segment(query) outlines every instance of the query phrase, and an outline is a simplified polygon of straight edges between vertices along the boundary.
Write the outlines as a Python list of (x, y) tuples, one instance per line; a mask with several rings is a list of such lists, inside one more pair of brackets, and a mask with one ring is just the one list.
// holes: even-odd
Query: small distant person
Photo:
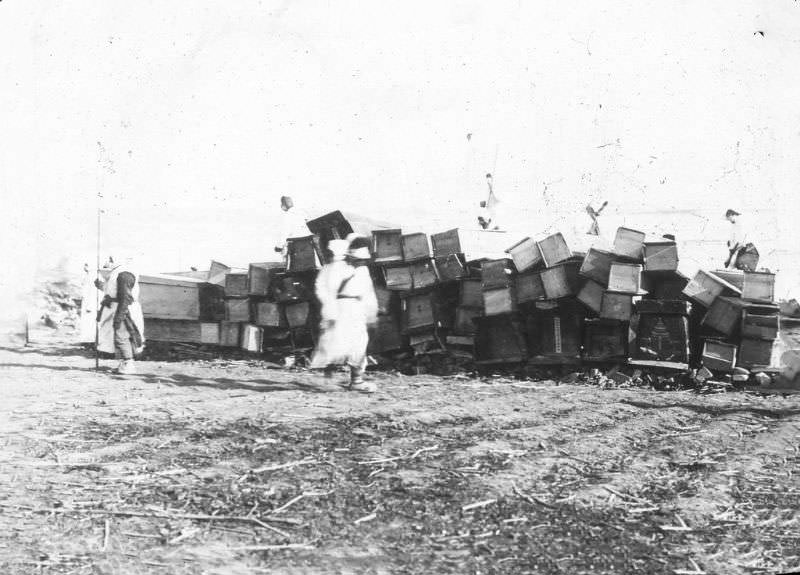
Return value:
[(494, 193), (493, 188), (493, 178), (491, 174), (487, 172), (486, 177), (489, 192), (487, 200), (480, 202), (480, 211), (478, 215), (478, 222), (482, 229), (496, 231), (500, 230), (498, 214), (498, 206), (500, 202)]
[(97, 290), (94, 283), (94, 278), (88, 263), (85, 263), (83, 269), (84, 272), (81, 284), (81, 297), (80, 314), (78, 326), (78, 343), (84, 347), (89, 348), (93, 347), (95, 343), (97, 323), (97, 305), (98, 303)]
[(754, 244), (749, 240), (747, 227), (740, 213), (732, 209), (728, 209), (725, 214), (725, 218), (731, 223), (731, 231), (727, 246), (729, 251), (729, 255), (724, 266), (726, 268), (732, 268), (745, 271), (756, 271), (759, 258), (759, 253)]
[(488, 229), (492, 222), (492, 218), (486, 205), (486, 201), (481, 201), (479, 205), (480, 209), (477, 218), (480, 227), (484, 230)]
[(588, 235), (600, 236), (600, 231), (598, 218), (609, 202), (604, 201), (600, 208), (596, 211), (589, 203), (585, 208), (587, 213), (592, 220), (592, 224), (587, 232)]
[(371, 259), (368, 239), (352, 233), (345, 241), (347, 245), (346, 256), (342, 257), (343, 245), (334, 240), (329, 245), (329, 249), (334, 255), (334, 260), (323, 269), (317, 281), (318, 296), (322, 304), (323, 332), (311, 363), (311, 368), (325, 368), (327, 374), (331, 374), (333, 365), (348, 365), (350, 369), (349, 389), (365, 393), (372, 393), (377, 390), (373, 382), (365, 382), (364, 373), (367, 363), (368, 327), (376, 322), (378, 305), (371, 277), (367, 265)]
[(292, 238), (305, 237), (310, 235), (311, 233), (307, 225), (307, 217), (302, 211), (295, 207), (294, 203), (291, 197), (287, 196), (281, 196), (280, 203), (282, 212), (279, 236), (280, 243), (275, 246), (275, 251), (283, 254), (285, 259), (287, 254), (286, 247), (286, 240)]
[(106, 280), (96, 279), (94, 285), (104, 293), (97, 318), (98, 324), (98, 351), (113, 354), (121, 361), (113, 372), (124, 375), (136, 373), (135, 356), (144, 350), (144, 326), (142, 310), (139, 300), (139, 285), (138, 276), (130, 266), (130, 261), (121, 264), (111, 263), (109, 274)]

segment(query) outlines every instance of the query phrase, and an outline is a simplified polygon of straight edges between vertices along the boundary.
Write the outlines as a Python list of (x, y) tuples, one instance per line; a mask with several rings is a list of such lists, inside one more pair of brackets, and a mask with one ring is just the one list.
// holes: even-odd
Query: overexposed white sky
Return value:
[(0, 3), (0, 184), (4, 209), (3, 256), (13, 252), (16, 265), (49, 264), (67, 256), (76, 266), (94, 255), (99, 192), (105, 209), (101, 237), (102, 253), (133, 252), (148, 269), (172, 270), (219, 259), (237, 265), (272, 259), (279, 196), (289, 194), (310, 214), (340, 208), (399, 223), (409, 231), (437, 232), (452, 226), (473, 226), (476, 203), (486, 194), (484, 174), (492, 171), (509, 227), (534, 236), (554, 221), (573, 232), (589, 226), (583, 208), (587, 201), (611, 203), (601, 223), (609, 234), (620, 223), (649, 230), (675, 229), (697, 249), (701, 238), (724, 240), (726, 230), (720, 216), (729, 205), (750, 213), (765, 257), (788, 276), (800, 242), (795, 222), (800, 204), (800, 3), (789, 0), (740, 1), (424, 2), (236, 1), (6, 0)]

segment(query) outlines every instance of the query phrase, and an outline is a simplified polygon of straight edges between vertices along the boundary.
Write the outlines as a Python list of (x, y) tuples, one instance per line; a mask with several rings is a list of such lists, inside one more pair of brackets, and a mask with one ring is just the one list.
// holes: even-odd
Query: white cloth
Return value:
[(736, 216), (736, 221), (732, 223), (728, 243), (728, 247), (732, 249), (737, 246), (743, 247), (750, 241), (747, 227), (747, 223), (742, 216)]
[(285, 242), (286, 239), (291, 238), (305, 237), (311, 235), (311, 233), (307, 225), (307, 215), (294, 206), (288, 210), (282, 211), (281, 222), (281, 242)]
[(311, 361), (311, 368), (322, 368), (330, 365), (343, 364), (363, 368), (366, 362), (366, 352), (369, 338), (367, 326), (376, 321), (378, 306), (371, 277), (367, 267), (363, 266), (355, 268), (344, 261), (337, 261), (323, 267), (318, 276), (316, 284), (316, 293), (322, 305), (322, 332)]
[[(119, 274), (125, 271), (133, 274), (136, 278), (134, 286), (131, 292), (134, 301), (128, 307), (129, 316), (138, 330), (144, 344), (144, 325), (142, 309), (139, 300), (139, 275), (122, 265), (121, 265), (112, 269), (104, 287), (104, 295), (117, 299), (117, 281)], [(108, 306), (104, 306), (99, 324), (98, 351), (108, 353), (115, 353), (113, 319), (118, 305), (115, 300)], [(143, 345), (134, 349), (134, 353), (141, 353)]]
[(80, 309), (78, 343), (95, 343), (97, 319), (97, 307), (98, 291), (94, 283), (94, 278), (87, 272), (82, 282), (81, 291), (82, 296)]

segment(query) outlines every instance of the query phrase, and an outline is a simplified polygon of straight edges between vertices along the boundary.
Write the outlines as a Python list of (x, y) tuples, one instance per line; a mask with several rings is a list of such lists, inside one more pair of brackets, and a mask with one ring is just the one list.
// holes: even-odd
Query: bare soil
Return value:
[(349, 392), (314, 372), (284, 370), (260, 361), (139, 362), (140, 376), (112, 376), (109, 361), (96, 373), (93, 358), (78, 348), (56, 343), (0, 352), (0, 573), (151, 574), (350, 573), (727, 574), (778, 573), (800, 568), (800, 395), (766, 397), (738, 392), (709, 395), (641, 389), (606, 389), (548, 381), (372, 374), (381, 389), (375, 396)]

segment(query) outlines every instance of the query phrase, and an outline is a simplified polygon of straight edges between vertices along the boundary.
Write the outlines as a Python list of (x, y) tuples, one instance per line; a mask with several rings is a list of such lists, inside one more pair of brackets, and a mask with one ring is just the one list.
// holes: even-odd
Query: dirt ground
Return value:
[(800, 395), (765, 397), (738, 392), (711, 395), (559, 384), (555, 382), (375, 374), (381, 392), (371, 396), (348, 392), (321, 376), (253, 361), (140, 362), (140, 375), (125, 378), (109, 374), (110, 361), (97, 374), (93, 360), (78, 348), (56, 343), (0, 352), (0, 573), (146, 574), (353, 573), (722, 574), (776, 573), (800, 569)]

